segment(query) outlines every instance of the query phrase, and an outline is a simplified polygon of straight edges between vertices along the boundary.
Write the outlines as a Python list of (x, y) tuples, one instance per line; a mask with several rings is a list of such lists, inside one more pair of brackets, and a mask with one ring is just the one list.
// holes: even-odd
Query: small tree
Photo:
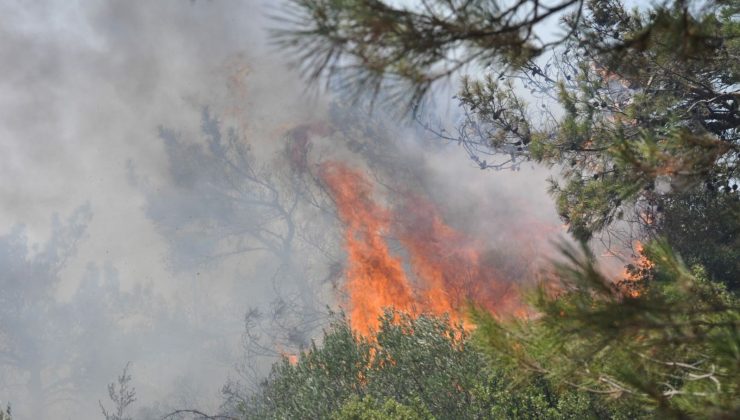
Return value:
[(116, 382), (108, 384), (108, 394), (110, 399), (114, 405), (113, 409), (109, 412), (105, 407), (102, 402), (98, 402), (105, 420), (132, 420), (132, 417), (127, 415), (128, 410), (132, 404), (136, 401), (136, 389), (130, 386), (131, 376), (129, 372), (130, 362), (125, 365), (122, 373), (118, 377)]

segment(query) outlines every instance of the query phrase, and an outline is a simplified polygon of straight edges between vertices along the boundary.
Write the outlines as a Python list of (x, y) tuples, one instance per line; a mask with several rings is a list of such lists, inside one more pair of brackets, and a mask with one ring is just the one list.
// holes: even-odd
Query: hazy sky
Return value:
[[(126, 163), (130, 160), (155, 182), (167, 182), (162, 143), (157, 137), (157, 126), (198, 127), (201, 106), (220, 101), (224, 97), (230, 61), (241, 60), (249, 64), (252, 80), (258, 80), (245, 109), (254, 115), (249, 119), (253, 126), (281, 124), (276, 112), (300, 108), (302, 100), (295, 80), (265, 55), (261, 18), (264, 10), (258, 1), (11, 1), (0, 4), (0, 231), (19, 223), (26, 224), (33, 241), (43, 241), (47, 236), (52, 212), (64, 214), (89, 201), (95, 216), (89, 228), (90, 240), (80, 248), (79, 261), (112, 259), (125, 279), (151, 280), (167, 278), (161, 263), (163, 243), (153, 232), (141, 210), (143, 196), (126, 181)], [(67, 273), (71, 278), (78, 277), (81, 266), (72, 262)], [(250, 105), (259, 102), (259, 108), (249, 109)]]
[[(65, 263), (58, 292), (61, 299), (69, 298), (83, 277), (89, 263), (108, 263), (117, 270), (123, 290), (140, 283), (151, 284), (158, 293), (169, 294), (189, 275), (175, 276), (169, 268), (166, 241), (159, 235), (144, 211), (146, 195), (127, 178), (132, 167), (155, 188), (167, 186), (170, 182), (163, 142), (158, 137), (159, 125), (186, 131), (198, 130), (202, 105), (228, 106), (235, 96), (229, 91), (228, 78), (245, 66), (249, 69), (250, 96), (238, 106), (249, 115), (249, 129), (256, 133), (269, 132), (307, 109), (296, 79), (271, 57), (265, 55), (263, 6), (258, 0), (185, 1), (129, 1), (0, 1), (0, 122), (0, 233), (5, 234), (18, 224), (25, 225), (30, 242), (42, 246), (50, 238), (52, 215), (58, 213), (63, 220), (78, 207), (89, 203), (92, 214), (85, 239), (80, 242), (76, 255)], [(96, 410), (96, 399), (104, 397), (106, 384), (102, 382), (99, 395), (89, 397), (88, 404)], [(27, 411), (22, 406), (15, 406), (21, 420)], [(220, 384), (213, 382), (215, 395)], [(151, 401), (151, 394), (139, 398)], [(233, 313), (238, 320), (244, 313)]]
[[(233, 115), (261, 157), (280, 147), (281, 132), (298, 123), (322, 120), (327, 111), (325, 99), (304, 95), (304, 85), (287, 68), (280, 53), (268, 46), (265, 35), (267, 3), (257, 0), (88, 0), (0, 1), (0, 235), (9, 234), (17, 225), (24, 225), (30, 243), (42, 247), (52, 236), (52, 216), (57, 213), (63, 220), (80, 207), (88, 204), (92, 217), (74, 255), (63, 263), (55, 296), (62, 301), (72, 299), (83, 279), (91, 275), (90, 264), (108, 268), (125, 292), (145, 284), (172, 306), (182, 304), (173, 297), (183, 288), (200, 287), (206, 295), (229, 294), (234, 281), (245, 281), (244, 293), (220, 311), (221, 318), (207, 318), (218, 335), (222, 320), (228, 347), (238, 347), (240, 320), (248, 307), (265, 303), (264, 287), (260, 286), (261, 264), (221, 266), (217, 263), (207, 267), (207, 277), (173, 267), (170, 243), (147, 211), (152, 195), (178, 184), (158, 128), (167, 127), (183, 134), (183, 142), (197, 143), (201, 122), (202, 107), (210, 106)], [(550, 225), (559, 224), (545, 192), (544, 172), (525, 168), (521, 172), (501, 174), (480, 171), (457, 149), (426, 151), (417, 147), (418, 161), (430, 183), (456, 200), (451, 212), (466, 216), (465, 228), (482, 232), (496, 243), (496, 234), (509, 220), (537, 220)], [(149, 342), (148, 361), (132, 361), (142, 404), (151, 404), (171, 394), (167, 388), (184, 377), (211, 391), (203, 400), (213, 399), (237, 360), (229, 353), (216, 362), (198, 359), (203, 351), (157, 357), (158, 347)], [(98, 398), (104, 399), (106, 382), (101, 382), (98, 393), (81, 396), (84, 407), (74, 406), (62, 416), (77, 418), (96, 415)], [(18, 420), (27, 418), (29, 397), (22, 388), (6, 385), (1, 388), (17, 400)], [(125, 354), (103, 359), (115, 373), (126, 363)], [(182, 349), (196, 348), (200, 338), (179, 338)], [(155, 369), (153, 360), (167, 360), (172, 365)], [(198, 179), (197, 166), (191, 175)]]

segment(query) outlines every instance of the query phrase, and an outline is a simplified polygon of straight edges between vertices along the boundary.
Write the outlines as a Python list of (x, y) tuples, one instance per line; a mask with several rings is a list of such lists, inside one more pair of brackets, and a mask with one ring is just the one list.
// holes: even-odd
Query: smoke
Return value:
[[(129, 181), (132, 170), (145, 175), (153, 188), (168, 188), (172, 183), (166, 147), (157, 134), (161, 125), (189, 132), (199, 131), (202, 104), (216, 103), (225, 107), (229, 93), (226, 78), (235, 61), (247, 62), (256, 87), (244, 105), (253, 132), (269, 131), (288, 120), (295, 120), (307, 107), (297, 94), (301, 87), (280, 62), (265, 55), (261, 4), (256, 1), (191, 2), (185, 1), (136, 1), (84, 2), (53, 1), (49, 2), (4, 2), (0, 7), (0, 68), (4, 76), (0, 82), (0, 232), (20, 232), (15, 226), (25, 225), (23, 245), (29, 255), (19, 251), (4, 260), (4, 277), (19, 258), (35, 268), (40, 254), (56, 240), (51, 221), (53, 213), (65, 217), (87, 202), (91, 216), (73, 254), (61, 261), (50, 282), (27, 278), (41, 275), (37, 269), (26, 270), (6, 280), (3, 295), (9, 297), (22, 292), (30, 307), (46, 305), (50, 302), (79, 302), (79, 292), (91, 281), (91, 267), (104, 265), (114, 271), (122, 293), (135, 293), (138, 287), (151, 287), (151, 294), (165, 298), (171, 320), (157, 318), (137, 320), (131, 307), (122, 312), (127, 321), (114, 325), (111, 335), (124, 328), (137, 329), (137, 322), (168, 332), (155, 340), (132, 343), (121, 333), (122, 346), (136, 351), (113, 355), (93, 336), (86, 344), (105, 370), (81, 376), (97, 379), (95, 384), (83, 389), (77, 379), (65, 397), (75, 397), (71, 404), (40, 400), (27, 383), (25, 369), (37, 361), (28, 359), (22, 369), (3, 373), (3, 400), (11, 399), (18, 419), (34, 418), (33, 405), (48, 404), (57, 417), (91, 418), (97, 415), (97, 399), (105, 399), (105, 385), (126, 362), (132, 359), (142, 405), (174, 393), (173, 383), (183, 377), (204, 385), (206, 399), (213, 399), (234, 361), (218, 360), (218, 368), (208, 372), (214, 364), (199, 358), (201, 337), (182, 337), (208, 323), (211, 335), (223, 334), (235, 348), (241, 333), (244, 308), (226, 308), (232, 329), (224, 332), (223, 316), (200, 314), (199, 325), (181, 315), (195, 316), (175, 296), (196, 275), (196, 271), (184, 273), (169, 257), (169, 241), (161, 235), (145, 211), (148, 193)], [(51, 378), (66, 376), (54, 370), (71, 368), (60, 354), (59, 361), (43, 372)], [(60, 320), (60, 334), (79, 327), (72, 315)], [(3, 335), (3, 348), (22, 345), (10, 340), (21, 332), (16, 330)], [(86, 317), (114, 316), (105, 308), (89, 308)], [(260, 293), (243, 295), (244, 307), (260, 299)], [(204, 287), (219, 293), (220, 283), (213, 276)], [(38, 284), (35, 290), (18, 289), (23, 284)], [(24, 328), (4, 321), (3, 329)], [(50, 300), (39, 302), (40, 293), (51, 294)], [(82, 343), (70, 350), (80, 353)], [(211, 306), (205, 294), (202, 305)], [(183, 325), (164, 328), (175, 321)]]
[[(454, 146), (422, 140), (423, 134), (376, 109), (372, 116), (361, 106), (349, 106), (337, 91), (334, 98), (307, 98), (303, 84), (267, 44), (264, 15), (272, 1), (142, 1), (58, 2), (5, 2), (0, 5), (0, 259), (3, 271), (0, 295), (0, 400), (13, 402), (16, 418), (99, 418), (97, 400), (106, 400), (106, 386), (130, 360), (142, 419), (179, 406), (214, 410), (221, 403), (220, 388), (230, 375), (245, 374), (236, 388), (266, 372), (272, 356), (304, 347), (324, 322), (325, 305), (337, 306), (346, 264), (341, 218), (331, 197), (318, 180), (318, 166), (327, 160), (339, 161), (368, 177), (384, 208), (393, 209), (431, 203), (445, 223), (480, 245), (481, 258), (509, 274), (547, 254), (549, 240), (560, 233), (559, 223), (545, 191), (545, 170), (536, 167), (509, 173), (482, 172)], [(420, 197), (404, 203), (398, 196)]]

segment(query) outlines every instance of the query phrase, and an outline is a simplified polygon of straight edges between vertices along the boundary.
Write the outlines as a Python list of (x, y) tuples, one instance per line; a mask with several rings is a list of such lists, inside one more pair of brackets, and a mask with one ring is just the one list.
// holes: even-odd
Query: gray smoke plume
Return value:
[[(182, 406), (216, 411), (223, 400), (220, 391), (224, 383), (241, 396), (266, 372), (275, 356), (304, 348), (326, 319), (326, 304), (336, 308), (344, 264), (341, 230), (330, 199), (315, 178), (315, 165), (324, 160), (340, 160), (367, 172), (382, 191), (397, 188), (418, 191), (436, 202), (451, 225), (495, 247), (510, 246), (511, 236), (560, 225), (545, 192), (545, 171), (537, 168), (498, 174), (481, 171), (452, 145), (430, 143), (412, 126), (346, 103), (336, 91), (334, 97), (304, 95), (305, 86), (267, 42), (265, 15), (276, 2), (243, 1), (132, 1), (76, 2), (62, 1), (2, 2), (0, 11), (0, 193), (0, 400), (12, 403), (16, 419), (59, 418), (101, 418), (98, 400), (107, 400), (106, 386), (130, 360), (139, 418), (155, 417)], [(527, 244), (545, 254), (547, 244)]]

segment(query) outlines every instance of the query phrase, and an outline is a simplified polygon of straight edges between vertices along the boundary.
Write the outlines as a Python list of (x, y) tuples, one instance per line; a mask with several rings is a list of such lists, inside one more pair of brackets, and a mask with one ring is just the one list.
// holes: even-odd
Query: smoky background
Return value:
[[(190, 407), (216, 411), (228, 396), (238, 398), (257, 386), (277, 356), (290, 355), (319, 336), (329, 311), (342, 305), (342, 277), (345, 266), (341, 226), (331, 200), (316, 175), (317, 164), (329, 160), (342, 162), (367, 174), (381, 203), (391, 209), (411, 192), (432, 201), (449, 225), (482, 244), (484, 254), (516, 282), (525, 281), (552, 250), (552, 241), (564, 233), (546, 190), (550, 169), (524, 164), (519, 171), (483, 172), (456, 145), (433, 140), (413, 122), (399, 117), (395, 109), (348, 100), (341, 91), (309, 90), (288, 64), (289, 58), (268, 43), (269, 14), (277, 10), (275, 1), (73, 1), (4, 2), (0, 7), (0, 275), (0, 400), (11, 402), (16, 418), (101, 418), (98, 401), (107, 402), (107, 386), (129, 361), (137, 393), (136, 418), (157, 418), (175, 408)], [(457, 85), (455, 81), (436, 92), (441, 118), (451, 118), (455, 111), (445, 106)], [(394, 252), (404, 254), (392, 238), (388, 238)]]

